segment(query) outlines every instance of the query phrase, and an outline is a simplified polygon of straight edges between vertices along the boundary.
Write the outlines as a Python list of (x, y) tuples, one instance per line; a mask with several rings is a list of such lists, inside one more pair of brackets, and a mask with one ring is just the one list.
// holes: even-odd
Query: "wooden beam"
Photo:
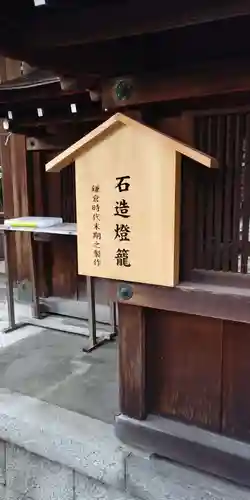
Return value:
[(163, 287), (133, 283), (130, 284), (133, 294), (132, 298), (126, 301), (120, 299), (120, 288), (124, 287), (124, 283), (111, 280), (109, 282), (109, 296), (114, 302), (118, 297), (125, 307), (139, 306), (145, 308), (150, 308), (208, 317), (250, 324), (250, 294), (246, 293), (246, 289), (238, 286), (236, 278), (236, 286), (217, 286), (213, 284), (186, 282), (180, 284), (174, 288)]
[[(181, 30), (170, 30), (152, 35), (141, 37), (132, 37), (124, 39), (110, 40), (95, 43), (63, 47), (37, 48), (30, 45), (22, 45), (19, 39), (4, 37), (0, 31), (0, 43), (1, 51), (27, 61), (33, 66), (51, 70), (60, 75), (68, 75), (75, 76), (77, 81), (73, 91), (83, 91), (87, 88), (95, 88), (99, 77), (116, 76), (127, 74), (138, 75), (144, 73), (160, 71), (176, 72), (176, 68), (183, 69), (195, 64), (201, 64), (206, 61), (221, 60), (232, 57), (239, 58), (239, 56), (249, 58), (250, 48), (250, 42), (243, 36), (248, 28), (248, 17), (241, 17), (231, 20), (194, 26)], [(240, 34), (235, 41), (232, 36), (232, 31)], [(58, 92), (58, 85), (55, 85), (55, 91)], [(223, 31), (223, 38), (220, 37)]]
[(33, 17), (30, 15), (29, 19), (20, 26), (18, 38), (22, 45), (29, 46), (31, 39), (33, 48), (38, 49), (81, 44), (99, 41), (107, 39), (114, 39), (138, 35), (145, 33), (151, 33), (218, 20), (248, 15), (250, 14), (250, 3), (244, 0), (220, 2), (206, 0), (201, 3), (196, 1), (189, 1), (188, 7), (182, 0), (177, 0), (172, 4), (158, 0), (152, 2), (130, 1), (123, 4), (104, 5), (96, 7), (77, 9), (69, 9), (66, 16), (63, 10), (34, 9)]
[(118, 81), (127, 78), (126, 74), (118, 79), (110, 79), (103, 83), (102, 96), (102, 102), (103, 108), (108, 110), (154, 102), (171, 101), (176, 101), (234, 93), (250, 92), (250, 72), (244, 61), (236, 62), (226, 62), (218, 64), (218, 63), (208, 66), (200, 66), (192, 69), (190, 68), (184, 72), (174, 72), (167, 74), (145, 74), (140, 77), (130, 79), (133, 89), (130, 99), (119, 100), (115, 95), (115, 86)]
[(125, 414), (129, 416), (140, 420), (146, 418), (146, 391), (145, 382), (146, 360), (145, 350), (146, 346), (145, 329), (144, 312), (142, 308), (121, 304), (119, 304), (119, 323), (120, 341), (119, 346), (120, 368), (120, 401), (121, 411)]

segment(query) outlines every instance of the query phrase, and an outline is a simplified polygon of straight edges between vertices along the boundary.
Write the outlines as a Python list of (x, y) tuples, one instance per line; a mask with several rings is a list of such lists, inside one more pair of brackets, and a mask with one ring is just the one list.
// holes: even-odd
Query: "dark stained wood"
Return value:
[(102, 95), (103, 107), (109, 109), (131, 105), (136, 105), (145, 103), (197, 98), (222, 95), (237, 94), (249, 91), (250, 87), (250, 75), (243, 62), (233, 61), (234, 73), (230, 69), (230, 64), (224, 62), (207, 64), (202, 66), (190, 68), (186, 71), (184, 69), (176, 71), (174, 69), (167, 74), (163, 72), (159, 73), (144, 74), (140, 77), (133, 79), (133, 94), (128, 101), (117, 101), (114, 96), (113, 88), (116, 81), (114, 78), (104, 82)]
[[(0, 153), (1, 163), (3, 175), (2, 181), (3, 191), (3, 202), (4, 218), (10, 218), (14, 216), (13, 188), (12, 183), (12, 175), (10, 154), (10, 150), (5, 146), (5, 142), (6, 138), (1, 135), (0, 138)], [(11, 233), (10, 237), (11, 241), (10, 248), (10, 264), (12, 271), (13, 280), (17, 279), (16, 253), (15, 235)]]
[[(196, 197), (194, 180), (197, 172), (195, 164), (187, 158), (183, 157), (182, 162), (182, 179), (181, 183), (182, 187), (181, 222), (181, 248), (184, 250), (181, 252), (180, 275), (187, 277), (189, 271), (193, 268), (194, 260), (194, 229), (196, 221), (195, 200), (195, 195)], [(170, 117), (159, 120), (155, 125), (155, 128), (166, 134), (191, 146), (194, 144), (194, 135), (193, 116), (187, 113), (178, 116)]]
[(5, 218), (11, 218), (14, 214), (13, 190), (12, 181), (11, 171), (10, 158), (10, 149), (6, 147), (5, 142), (7, 138), (1, 135), (0, 137), (1, 151), (1, 164), (3, 171), (3, 198)]
[(240, 223), (240, 219), (241, 205), (240, 207), (241, 199), (241, 187), (242, 173), (243, 151), (243, 144), (245, 125), (245, 115), (238, 115), (236, 118), (236, 128), (234, 167), (233, 194), (233, 201), (234, 199), (233, 208), (233, 233), (231, 253), (231, 268), (232, 272), (238, 272), (239, 250), (239, 246), (240, 240), (239, 235)]
[[(53, 244), (54, 257), (53, 264), (53, 294), (68, 297), (74, 297), (77, 292), (77, 258), (76, 237), (60, 237), (54, 239)], [(70, 165), (59, 174), (60, 178), (60, 211), (64, 221), (71, 222), (76, 222), (76, 209), (75, 186), (75, 170), (74, 165)]]
[[(193, 264), (193, 268), (213, 269), (217, 246), (221, 248), (221, 234), (219, 234), (217, 239), (215, 238), (216, 228), (218, 221), (222, 216), (216, 210), (218, 202), (222, 195), (221, 191), (216, 190), (216, 186), (219, 176), (218, 171), (214, 172), (203, 169), (197, 169), (197, 175), (194, 181), (195, 186), (196, 206), (196, 212), (197, 218), (194, 230), (195, 250), (195, 258)], [(217, 130), (218, 122), (217, 117), (211, 116), (197, 116), (195, 120), (195, 125), (196, 147), (216, 158), (217, 154), (216, 142), (217, 144)], [(185, 274), (185, 279), (190, 278), (190, 268), (188, 273)], [(221, 169), (221, 163), (219, 163), (219, 169)], [(188, 218), (188, 214), (184, 215)]]
[(182, 314), (147, 309), (145, 313), (147, 340), (147, 388), (150, 394), (149, 399), (149, 412), (173, 417), (184, 421), (191, 422), (218, 432), (220, 428), (221, 381), (222, 345), (222, 321)]
[[(5, 146), (6, 136), (0, 134), (0, 156), (3, 175), (2, 183), (3, 189), (3, 202), (4, 218), (10, 218), (14, 216), (14, 203), (13, 196), (12, 173), (11, 164), (10, 149)], [(10, 265), (12, 270), (12, 274), (14, 281), (17, 277), (16, 260), (16, 255), (15, 234), (9, 236), (12, 240), (10, 247)], [(0, 75), (1, 81), (5, 81), (7, 79), (6, 68), (6, 62), (4, 58), (0, 56)]]
[(29, 172), (31, 179), (31, 183), (33, 188), (32, 199), (32, 203), (34, 215), (40, 216), (44, 216), (46, 211), (45, 202), (44, 190), (45, 186), (45, 169), (44, 158), (40, 151), (34, 152), (28, 152), (27, 157), (28, 165), (30, 162), (30, 167)]
[[(205, 263), (204, 258), (205, 260), (205, 221), (206, 213), (207, 185), (204, 180), (206, 179), (204, 169), (199, 169), (197, 172), (196, 197), (197, 195), (196, 216), (196, 232), (195, 236), (196, 244), (195, 267), (199, 268), (203, 268)], [(201, 151), (206, 152), (207, 126), (207, 119), (202, 118), (197, 121), (195, 131), (196, 139), (196, 143)]]
[[(18, 52), (18, 58), (28, 60), (34, 66), (52, 70), (60, 74), (76, 76), (83, 75), (82, 85), (79, 85), (80, 90), (88, 88), (96, 83), (99, 76), (136, 75), (144, 72), (167, 71), (170, 75), (177, 66), (182, 71), (183, 65), (187, 66), (195, 64), (202, 64), (206, 61), (220, 61), (234, 57), (237, 65), (240, 57), (248, 57), (250, 45), (249, 41), (244, 35), (248, 28), (249, 17), (237, 17), (229, 20), (186, 27), (185, 29), (168, 30), (150, 35), (143, 35), (139, 37), (131, 37), (102, 41), (94, 43), (58, 48), (51, 47), (40, 50), (34, 50), (31, 46), (21, 47), (20, 36), (17, 43), (13, 37), (7, 39), (6, 44), (12, 52), (12, 57), (16, 57)], [(238, 32), (237, 38), (231, 36), (232, 32)], [(84, 65), (79, 65), (78, 60), (84, 60)], [(1, 49), (3, 52), (5, 43), (1, 43)], [(232, 67), (234, 60), (227, 64)], [(154, 58), (156, 52), (158, 57)], [(192, 66), (191, 71), (195, 70)]]
[(250, 115), (247, 115), (246, 120), (246, 143), (245, 148), (244, 171), (244, 183), (242, 187), (242, 209), (241, 213), (242, 217), (242, 239), (243, 249), (241, 261), (241, 272), (246, 273), (248, 272), (248, 253), (249, 231), (250, 209), (250, 194), (249, 190), (250, 180), (250, 145), (249, 141), (250, 135)]
[(59, 236), (53, 239), (51, 244), (52, 260), (52, 267), (51, 271), (52, 275), (52, 294), (57, 297), (74, 298), (77, 292), (77, 260), (76, 241), (75, 237)]
[(218, 160), (219, 164), (219, 168), (215, 175), (216, 177), (215, 181), (214, 218), (214, 245), (213, 268), (215, 270), (221, 270), (221, 260), (222, 254), (221, 249), (221, 245), (216, 242), (221, 242), (222, 234), (222, 198), (223, 186), (224, 170), (223, 166), (224, 158), (224, 143), (225, 139), (226, 119), (222, 116), (217, 116), (217, 139), (216, 156)]
[(232, 232), (231, 233), (232, 225), (232, 212), (231, 208), (233, 203), (232, 197), (233, 191), (233, 173), (235, 142), (235, 118), (228, 114), (226, 125), (226, 146), (225, 159), (226, 165), (224, 181), (223, 211), (223, 241), (222, 264), (222, 271), (230, 271), (230, 255)]
[[(205, 246), (204, 253), (205, 269), (213, 269), (213, 244), (214, 240), (213, 236), (214, 232), (214, 181), (215, 179), (214, 172), (210, 172), (206, 169), (204, 169), (204, 177), (206, 194), (205, 217)], [(209, 116), (207, 126), (207, 143), (205, 148), (207, 153), (211, 155), (215, 155), (214, 144), (214, 129), (216, 129), (216, 122), (213, 117)]]
[[(95, 123), (103, 121), (109, 117), (109, 115), (103, 111), (99, 105), (85, 104), (83, 97), (81, 100), (74, 97), (74, 102), (81, 113), (72, 115), (70, 111), (70, 105), (73, 98), (66, 97), (67, 99), (57, 99), (37, 100), (29, 103), (29, 108), (27, 105), (27, 101), (23, 100), (23, 102), (18, 104), (14, 103), (8, 106), (11, 107), (17, 123), (28, 129), (34, 129), (49, 126), (54, 127), (69, 123), (78, 125), (87, 128), (91, 123), (94, 129)], [(42, 107), (45, 113), (45, 117), (38, 118), (36, 110), (37, 107)], [(87, 94), (85, 100), (89, 99)], [(12, 126), (16, 126), (14, 122)], [(56, 149), (60, 147), (60, 145), (56, 147)], [(5, 109), (8, 108), (5, 104)]]
[[(48, 205), (47, 208), (48, 216), (52, 216), (59, 217), (61, 216), (61, 177), (59, 173), (54, 173), (50, 175), (46, 173), (47, 200)], [(57, 154), (53, 154), (49, 155), (46, 155), (46, 159), (52, 157), (52, 158)]]
[[(205, 285), (216, 285), (222, 287), (227, 287), (231, 287), (233, 295), (233, 289), (236, 288), (242, 289), (242, 293), (244, 293), (244, 289), (250, 289), (250, 275), (239, 273), (208, 270), (193, 269), (190, 274), (190, 282), (192, 282), (194, 286), (199, 283), (203, 283)], [(239, 245), (238, 250), (241, 249)], [(249, 248), (250, 250), (250, 243)], [(230, 288), (229, 289), (230, 294)]]
[[(52, 262), (51, 266), (52, 292), (54, 296), (67, 297), (75, 297), (77, 293), (77, 255), (76, 238), (72, 236), (58, 236), (53, 239), (51, 244)], [(62, 217), (65, 222), (75, 222), (76, 218), (75, 211), (75, 196), (74, 173), (74, 167), (67, 167), (62, 173), (45, 174), (46, 178), (47, 202), (47, 215), (54, 216)], [(46, 154), (46, 162), (51, 158), (57, 155), (55, 151)]]
[[(28, 188), (28, 177), (26, 159), (26, 144), (24, 136), (17, 135), (13, 135), (10, 139), (7, 147), (9, 147), (10, 151), (12, 174), (13, 195), (14, 205), (14, 216), (17, 217), (29, 215), (31, 210), (30, 198)], [(30, 279), (30, 275), (31, 263), (30, 259), (31, 253), (31, 244), (29, 235), (26, 233), (20, 233), (16, 232), (16, 256), (17, 274), (18, 280)]]
[(197, 173), (197, 169), (193, 162), (183, 157), (182, 168), (182, 183), (181, 206), (181, 238), (180, 267), (180, 282), (184, 279), (189, 279), (190, 271), (195, 266), (195, 227), (197, 218), (196, 205), (196, 198), (195, 181)]
[(145, 379), (146, 361), (145, 357), (146, 343), (145, 333), (144, 312), (143, 308), (123, 304), (119, 304), (118, 308), (119, 322), (119, 346), (120, 368), (120, 406), (122, 412), (131, 417), (138, 419), (144, 419), (147, 413), (146, 402), (146, 392)]
[(62, 215), (65, 221), (70, 222), (76, 222), (76, 207), (75, 184), (75, 165), (71, 165), (64, 169), (61, 173), (61, 195), (62, 211)]
[(54, 296), (69, 298), (75, 298), (77, 293), (77, 255), (76, 238), (73, 236), (56, 236), (52, 242), (52, 253), (53, 257), (52, 272), (52, 288)]
[[(106, 39), (116, 39), (144, 33), (151, 33), (221, 19), (226, 19), (231, 17), (249, 15), (250, 11), (249, 5), (243, 0), (236, 2), (231, 0), (220, 5), (214, 1), (205, 1), (201, 5), (193, 1), (184, 7), (183, 0), (178, 0), (173, 4), (157, 1), (153, 3), (149, 2), (130, 2), (93, 7), (78, 9), (69, 9), (66, 16), (64, 10), (53, 11), (44, 9), (43, 14), (37, 9), (28, 17), (29, 23), (25, 25), (24, 19), (16, 34), (21, 47), (29, 47), (32, 38), (34, 49), (57, 46), (78, 45)], [(2, 35), (1, 40), (3, 47), (9, 46)]]
[[(250, 323), (250, 295), (249, 291), (246, 287), (218, 285), (211, 283), (200, 283), (186, 282), (174, 288), (160, 287), (135, 283), (131, 283), (133, 294), (132, 298), (125, 305), (135, 305), (168, 311), (183, 312), (183, 313), (215, 318), (236, 321), (242, 323)], [(125, 284), (110, 280), (109, 283), (109, 294), (111, 300), (116, 301), (119, 296), (119, 290), (120, 286)]]
[[(1, 149), (0, 147), (1, 155), (1, 165), (3, 169), (3, 185), (4, 207), (5, 217), (8, 218), (12, 217), (14, 213), (13, 193), (11, 172), (10, 159), (10, 152), (9, 148), (7, 148), (5, 144), (6, 140), (6, 136), (0, 134), (0, 141)], [(0, 76), (1, 82), (5, 81), (7, 78), (6, 65), (6, 61), (4, 57), (0, 57)]]
[[(50, 176), (47, 174), (45, 174), (46, 183), (47, 203), (47, 215), (50, 216), (61, 217), (61, 198), (61, 178), (60, 174), (56, 173)], [(60, 270), (60, 253), (62, 250), (59, 243), (58, 239), (54, 238), (51, 243), (49, 247), (50, 254), (51, 260), (50, 270), (51, 288), (51, 293), (60, 296), (62, 289), (63, 280), (62, 276), (64, 276), (62, 268)], [(57, 152), (56, 151), (46, 154), (46, 161), (55, 156)], [(57, 279), (59, 279), (60, 283), (57, 288)], [(57, 278), (57, 273), (59, 273), (59, 277)], [(60, 242), (61, 244), (61, 237)]]
[[(157, 129), (165, 134), (170, 136), (191, 146), (194, 146), (194, 136), (193, 115), (189, 113), (182, 113), (177, 116), (172, 116), (159, 119), (152, 125)], [(141, 119), (137, 116), (131, 116), (131, 110), (129, 116), (135, 119)]]
[[(248, 237), (250, 211), (248, 187), (250, 182), (248, 163), (249, 135), (246, 128), (246, 113), (241, 109), (234, 113), (220, 114), (219, 110), (217, 114), (194, 113), (195, 133), (195, 144), (197, 148), (218, 158), (219, 169), (212, 172), (205, 169), (197, 169), (197, 175), (192, 174), (193, 178), (196, 203), (195, 207), (196, 223), (192, 230), (195, 244), (194, 258), (192, 264), (185, 263), (186, 254), (185, 239), (181, 249), (182, 267), (184, 271), (181, 279), (188, 280), (192, 279), (193, 269), (202, 269), (229, 272), (237, 272), (247, 273), (250, 248)], [(184, 221), (193, 218), (193, 210), (188, 207), (184, 214)], [(185, 177), (183, 177), (183, 190), (187, 189)], [(240, 267), (240, 254), (242, 257)]]
[(250, 409), (249, 390), (250, 368), (249, 360), (250, 346), (250, 325), (245, 325), (236, 323), (224, 322), (223, 349), (223, 409), (222, 432), (239, 439), (250, 441)]
[[(47, 208), (45, 172), (45, 155), (40, 151), (33, 152), (27, 152), (27, 163), (29, 167), (29, 184), (32, 200), (32, 215), (39, 216), (46, 216), (47, 212)], [(36, 265), (37, 267), (36, 274), (39, 296), (44, 297), (49, 296), (51, 289), (51, 258), (50, 245), (43, 242), (37, 242), (34, 248), (36, 255)]]
[[(18, 217), (28, 215), (32, 209), (28, 178), (28, 169), (26, 159), (26, 148), (25, 137), (20, 135), (16, 135), (9, 137), (1, 135), (0, 139), (1, 143), (1, 163), (3, 171), (4, 206), (5, 218)], [(11, 258), (11, 265), (13, 268), (13, 276), (20, 281), (26, 279), (30, 279), (30, 254), (31, 250), (30, 239), (28, 235), (24, 233), (18, 233), (12, 236), (13, 244), (11, 248), (12, 253)], [(20, 75), (20, 62), (1, 58), (0, 63), (1, 81), (8, 79), (14, 78)]]

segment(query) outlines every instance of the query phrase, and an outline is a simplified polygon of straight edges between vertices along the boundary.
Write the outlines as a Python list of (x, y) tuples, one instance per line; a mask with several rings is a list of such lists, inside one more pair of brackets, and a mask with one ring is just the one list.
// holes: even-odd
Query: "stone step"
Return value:
[(160, 459), (156, 457), (145, 458), (136, 456), (132, 454), (126, 459), (126, 488), (128, 493), (142, 500), (249, 500), (250, 496), (250, 491), (244, 488), (208, 475), (198, 472), (193, 469), (180, 466), (164, 459)]
[(0, 500), (92, 500), (96, 498), (104, 500), (139, 500), (126, 493), (125, 482), (125, 460), (131, 451), (115, 438), (113, 426), (102, 421), (78, 414), (33, 398), (1, 389), (0, 394)]
[(96, 499), (103, 500), (250, 500), (250, 491), (233, 484), (155, 456), (131, 447), (124, 446), (115, 436), (113, 425), (82, 415), (64, 409), (27, 396), (2, 389), (0, 393), (0, 500), (92, 500)]
[(25, 498), (24, 496), (20, 496), (20, 493), (16, 492), (15, 492), (4, 486), (0, 486), (0, 500), (32, 500), (31, 498), (25, 495)]

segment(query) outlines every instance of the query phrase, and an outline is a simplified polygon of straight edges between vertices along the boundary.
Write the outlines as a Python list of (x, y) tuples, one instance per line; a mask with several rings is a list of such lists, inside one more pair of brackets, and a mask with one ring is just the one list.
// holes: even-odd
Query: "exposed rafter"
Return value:
[[(157, 71), (171, 72), (179, 67), (181, 71), (186, 67), (208, 61), (225, 60), (225, 58), (248, 58), (250, 53), (250, 40), (246, 37), (250, 17), (240, 17), (236, 19), (230, 19), (210, 24), (191, 26), (181, 30), (171, 30), (164, 32), (115, 40), (108, 40), (101, 42), (76, 46), (60, 47), (41, 50), (34, 50), (32, 45), (23, 49), (18, 42), (12, 52), (12, 56), (18, 59), (23, 58), (33, 66), (53, 70), (54, 74), (64, 75), (69, 77), (77, 80), (82, 79), (79, 88), (92, 88), (97, 84), (99, 79), (127, 74), (135, 75), (139, 73)], [(232, 32), (237, 32), (237, 38), (232, 37)], [(0, 34), (0, 49), (1, 45), (1, 32)]]
[(225, 19), (250, 15), (250, 2), (245, 0), (229, 0), (225, 1), (207, 0), (200, 2), (193, 0), (186, 2), (182, 0), (176, 0), (172, 3), (159, 0), (145, 2), (141, 0), (129, 0), (125, 2), (96, 5), (89, 7), (77, 7), (64, 9), (56, 8), (35, 8), (32, 0), (33, 7), (22, 11), (13, 9), (9, 10), (1, 8), (0, 17), (1, 24), (0, 41), (0, 48), (8, 55), (23, 58), (22, 54), (31, 50), (35, 51), (75, 45), (81, 45), (106, 40), (111, 40), (149, 33), (153, 33)]
[(156, 32), (191, 25), (239, 16), (250, 15), (250, 3), (245, 0), (229, 0), (225, 1), (205, 0), (203, 2), (176, 0), (172, 3), (158, 0), (145, 2), (141, 0), (129, 1), (121, 4), (105, 5), (79, 9), (69, 9), (66, 16), (64, 10), (58, 9), (34, 9), (34, 15), (22, 27), (22, 44), (28, 45), (32, 39), (33, 48), (41, 48), (73, 45), (100, 41), (106, 39), (115, 39), (124, 37)]

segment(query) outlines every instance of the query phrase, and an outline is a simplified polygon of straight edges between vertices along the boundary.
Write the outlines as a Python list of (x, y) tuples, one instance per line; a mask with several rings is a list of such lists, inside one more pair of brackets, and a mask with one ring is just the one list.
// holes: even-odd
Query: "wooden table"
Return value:
[[(42, 319), (42, 315), (40, 306), (37, 281), (36, 241), (46, 241), (53, 236), (60, 235), (73, 236), (77, 236), (77, 225), (74, 223), (64, 223), (57, 225), (43, 228), (19, 227), (9, 227), (3, 224), (0, 225), (0, 230), (3, 234), (5, 259), (7, 282), (7, 294), (8, 316), (9, 325), (5, 332), (10, 332), (29, 324), (34, 324), (30, 321), (16, 323), (15, 316), (14, 296), (13, 283), (14, 282), (10, 262), (10, 236), (11, 232), (28, 232), (31, 236), (31, 253), (32, 257), (31, 268), (33, 297), (34, 313), (34, 318), (38, 319)], [(97, 339), (96, 330), (95, 298), (94, 283), (93, 277), (87, 276), (88, 321), (90, 346), (84, 351), (90, 352), (108, 339)], [(116, 309), (113, 303), (111, 306), (111, 337), (116, 336)], [(42, 327), (53, 329), (53, 328), (41, 324)]]

